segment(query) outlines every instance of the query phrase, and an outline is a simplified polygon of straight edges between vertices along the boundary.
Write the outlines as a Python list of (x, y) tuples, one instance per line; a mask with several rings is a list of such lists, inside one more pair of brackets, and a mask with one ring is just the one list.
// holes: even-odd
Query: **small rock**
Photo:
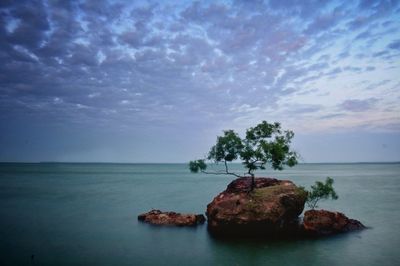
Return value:
[(187, 226), (193, 226), (204, 223), (205, 219), (204, 215), (200, 214), (184, 214), (173, 212), (163, 212), (159, 210), (152, 210), (148, 212), (138, 215), (138, 220), (156, 225), (164, 225)]
[(364, 229), (365, 227), (360, 221), (347, 218), (343, 213), (337, 212), (333, 212), (325, 210), (309, 210), (305, 212), (303, 222), (303, 230), (306, 235), (315, 236), (322, 236), (335, 234), (345, 232), (357, 230)]

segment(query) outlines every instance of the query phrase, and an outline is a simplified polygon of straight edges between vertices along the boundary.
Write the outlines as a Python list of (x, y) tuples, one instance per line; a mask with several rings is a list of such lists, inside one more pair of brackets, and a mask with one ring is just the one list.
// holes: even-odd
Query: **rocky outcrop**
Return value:
[(200, 214), (196, 215), (197, 214), (182, 214), (174, 212), (163, 212), (159, 210), (151, 210), (151, 211), (139, 215), (138, 220), (156, 225), (164, 225), (187, 226), (193, 226), (204, 223), (205, 219), (204, 215)]
[[(266, 238), (284, 238), (288, 237), (302, 238), (326, 236), (366, 228), (361, 222), (347, 217), (342, 213), (323, 210), (307, 210), (301, 223), (298, 217), (302, 213), (307, 196), (307, 192), (290, 181), (271, 178), (255, 178), (255, 189), (250, 192), (251, 179), (243, 177), (232, 181), (225, 190), (215, 197), (212, 202), (208, 204), (206, 213), (208, 220), (208, 226), (209, 232), (216, 236), (226, 236), (230, 237), (241, 236), (254, 236)], [(138, 220), (157, 225), (193, 226), (205, 223), (205, 217), (200, 214), (182, 214), (174, 212), (163, 212), (159, 210), (152, 210), (138, 216)]]
[(272, 235), (289, 233), (293, 230), (298, 230), (298, 216), (302, 213), (306, 198), (306, 192), (289, 181), (270, 178), (255, 178), (255, 189), (249, 192), (250, 178), (238, 178), (230, 183), (225, 191), (216, 196), (210, 204), (208, 204), (206, 213), (208, 220), (208, 228), (211, 233), (215, 234), (230, 235)]
[(347, 218), (343, 213), (337, 212), (333, 212), (325, 210), (309, 210), (304, 213), (303, 226), (304, 234), (308, 236), (323, 236), (346, 232), (351, 231), (358, 230), (366, 228), (360, 221)]

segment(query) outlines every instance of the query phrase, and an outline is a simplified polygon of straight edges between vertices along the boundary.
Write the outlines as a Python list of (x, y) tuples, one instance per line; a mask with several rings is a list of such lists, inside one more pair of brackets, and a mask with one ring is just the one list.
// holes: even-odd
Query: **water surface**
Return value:
[[(205, 225), (194, 228), (155, 227), (137, 221), (137, 215), (153, 208), (183, 212), (204, 213), (207, 203), (231, 181), (231, 177), (191, 174), (184, 164), (5, 164), (0, 164), (0, 265), (400, 265), (400, 210), (400, 164), (303, 164), (281, 172), (267, 171), (258, 175), (289, 179), (300, 185), (308, 187), (316, 180), (324, 180), (327, 175), (335, 179), (335, 187), (340, 199), (336, 201), (327, 201), (320, 204), (321, 208), (343, 212), (352, 218), (358, 219), (371, 228), (364, 231), (317, 240), (258, 241), (250, 240), (217, 240), (209, 236)], [(240, 165), (235, 165), (236, 170), (240, 170)]]

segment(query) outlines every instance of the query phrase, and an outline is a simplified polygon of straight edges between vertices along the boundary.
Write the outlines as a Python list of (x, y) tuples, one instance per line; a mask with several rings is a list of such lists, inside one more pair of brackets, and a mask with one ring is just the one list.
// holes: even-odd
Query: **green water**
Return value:
[(358, 219), (371, 228), (364, 231), (317, 240), (270, 241), (266, 240), (217, 240), (210, 237), (204, 225), (194, 228), (155, 227), (137, 221), (137, 215), (153, 208), (183, 212), (204, 213), (207, 203), (231, 181), (230, 177), (190, 174), (184, 164), (0, 164), (0, 265), (400, 265), (400, 164), (305, 164), (280, 172), (259, 173), (259, 176), (273, 176), (294, 181), (298, 185), (309, 186), (316, 180), (324, 180), (327, 175), (334, 178), (339, 200), (320, 203), (320, 207), (344, 212), (350, 217)]

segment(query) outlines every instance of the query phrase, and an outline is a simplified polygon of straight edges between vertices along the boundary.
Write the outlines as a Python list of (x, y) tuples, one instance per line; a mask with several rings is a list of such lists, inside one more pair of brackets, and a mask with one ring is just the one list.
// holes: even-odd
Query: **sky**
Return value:
[(1, 0), (0, 8), (0, 161), (34, 162), (47, 161), (82, 162), (184, 162), (204, 156), (224, 129), (233, 129), (240, 133), (264, 120), (271, 122), (279, 121), (284, 129), (295, 131), (293, 147), (301, 156), (301, 162), (337, 162), (400, 161), (400, 1), (327, 1), (276, 0), (262, 1), (120, 1), (102, 0), (74, 1), (38, 0), (20, 1)]

